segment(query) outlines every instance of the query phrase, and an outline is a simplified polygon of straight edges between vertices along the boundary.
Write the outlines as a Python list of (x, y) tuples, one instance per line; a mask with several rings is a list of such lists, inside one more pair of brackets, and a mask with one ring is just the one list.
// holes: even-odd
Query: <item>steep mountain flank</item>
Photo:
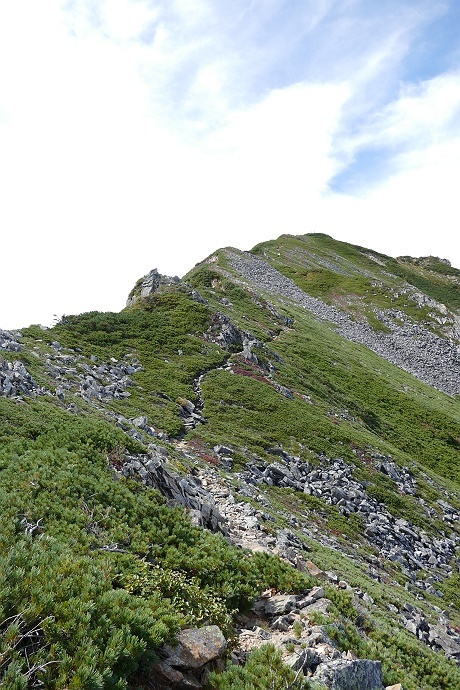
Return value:
[(64, 317), (51, 330), (33, 326), (14, 333), (0, 332), (0, 684), (6, 688), (201, 688), (315, 688), (377, 690), (394, 685), (409, 690), (456, 690), (460, 684), (460, 430), (459, 271), (437, 257), (395, 259), (321, 235), (283, 236), (246, 252), (231, 248), (219, 250), (181, 279), (163, 276), (155, 269), (137, 281), (121, 313), (89, 313)]

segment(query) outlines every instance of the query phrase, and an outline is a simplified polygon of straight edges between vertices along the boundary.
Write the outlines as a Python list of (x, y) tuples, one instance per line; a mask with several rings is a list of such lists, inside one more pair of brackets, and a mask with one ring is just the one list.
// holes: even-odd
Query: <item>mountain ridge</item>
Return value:
[[(211, 676), (213, 687), (249, 687), (243, 675), (255, 664), (262, 683), (279, 683), (287, 665), (296, 672), (291, 682), (347, 690), (359, 681), (361, 690), (376, 690), (399, 681), (410, 690), (454, 690), (459, 679), (460, 639), (459, 578), (460, 448), (459, 271), (435, 257), (397, 259), (316, 234), (297, 237), (284, 235), (244, 253), (229, 247), (216, 251), (181, 279), (161, 276), (156, 269), (137, 281), (122, 312), (65, 316), (51, 330), (33, 326), (14, 333), (0, 332), (0, 467), (4, 569), (28, 568), (18, 554), (30, 550), (31, 567), (48, 569), (52, 598), (43, 600), (43, 583), (21, 592), (4, 581), (2, 644), (7, 646), (0, 678), (8, 688), (8, 675), (29, 687), (44, 681), (48, 687), (126, 687), (199, 687), (210, 658), (193, 669), (178, 661), (167, 645), (185, 627), (198, 630), (223, 656), (222, 638), (208, 627), (219, 626), (236, 645), (231, 656), (238, 669)], [(91, 600), (110, 622), (105, 632), (91, 618), (78, 624), (83, 636), (65, 641), (66, 663), (56, 640), (72, 622), (60, 607), (62, 572), (56, 550), (84, 571)], [(25, 642), (8, 651), (11, 619), (18, 626), (37, 625), (44, 644), (28, 642), (39, 670), (26, 671)], [(117, 596), (132, 618), (116, 621), (116, 607), (108, 613), (103, 602)], [(156, 532), (161, 501), (187, 509), (187, 514), (162, 512), (161, 540)], [(123, 652), (117, 639), (123, 629), (133, 636), (130, 652)], [(97, 594), (91, 571), (104, 573), (105, 594)], [(86, 605), (83, 590), (74, 582), (76, 610)], [(92, 663), (84, 650), (84, 635), (91, 637)], [(112, 662), (102, 649), (113, 648)], [(44, 613), (58, 621), (53, 629)], [(156, 652), (156, 666), (147, 660)]]

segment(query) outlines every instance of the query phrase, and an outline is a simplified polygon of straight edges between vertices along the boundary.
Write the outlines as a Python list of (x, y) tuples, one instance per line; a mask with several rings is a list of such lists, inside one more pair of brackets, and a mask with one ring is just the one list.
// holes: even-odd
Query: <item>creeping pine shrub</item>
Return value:
[(309, 587), (306, 578), (276, 557), (260, 554), (253, 558), (230, 545), (224, 538), (193, 526), (182, 509), (168, 508), (163, 497), (139, 483), (119, 477), (115, 482), (106, 465), (106, 455), (125, 442), (134, 453), (135, 445), (118, 430), (88, 416), (75, 417), (40, 400), (26, 402), (17, 411), (12, 402), (0, 400), (0, 648), (0, 687), (4, 690), (20, 690), (38, 685), (54, 690), (119, 690), (127, 686), (129, 677), (143, 664), (154, 657), (155, 650), (165, 642), (171, 642), (181, 626), (214, 623), (230, 634), (232, 610), (248, 607), (261, 590), (270, 587), (295, 592)]
[(303, 590), (310, 589), (315, 585), (315, 581), (313, 577), (296, 570), (272, 554), (263, 552), (257, 552), (251, 557), (252, 565), (257, 577), (259, 589), (270, 586), (278, 591), (287, 592), (299, 592)]
[(311, 687), (302, 673), (298, 674), (282, 662), (282, 653), (271, 644), (266, 644), (255, 650), (250, 654), (244, 667), (229, 665), (223, 673), (210, 673), (210, 685), (216, 690), (306, 690)]
[(112, 690), (120, 690), (125, 687), (127, 676), (137, 668), (139, 661), (154, 658), (147, 650), (153, 650), (165, 640), (172, 640), (177, 627), (173, 609), (157, 595), (147, 602), (121, 589), (113, 590), (110, 576), (111, 566), (107, 559), (75, 555), (56, 539), (23, 537), (0, 560), (0, 643), (0, 686), (6, 690), (19, 690), (23, 687), (72, 688), (71, 690), (104, 688)]

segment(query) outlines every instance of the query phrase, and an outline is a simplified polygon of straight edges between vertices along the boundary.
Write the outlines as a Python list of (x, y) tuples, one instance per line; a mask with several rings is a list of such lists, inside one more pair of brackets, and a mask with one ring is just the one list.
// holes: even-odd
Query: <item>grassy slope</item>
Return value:
[[(158, 494), (114, 473), (110, 465), (122, 461), (124, 451), (141, 452), (146, 450), (104, 419), (97, 410), (69, 392), (67, 401), (78, 400), (79, 414), (69, 413), (55, 397), (47, 396), (21, 401), (0, 399), (0, 512), (0, 680), (10, 690), (40, 681), (50, 688), (123, 688), (129, 675), (154, 656), (155, 649), (183, 626), (215, 622), (229, 632), (232, 608), (247, 605), (260, 589), (269, 586), (298, 590), (308, 585), (308, 580), (274, 558), (244, 556), (220, 536), (192, 527), (182, 511), (169, 508)], [(153, 311), (134, 311), (121, 314), (90, 314), (70, 318), (45, 335), (48, 342), (59, 336), (63, 343), (78, 347), (87, 358), (94, 353), (102, 360), (134, 351), (143, 359), (145, 371), (139, 373), (130, 400), (112, 405), (127, 416), (145, 411), (170, 433), (182, 431), (173, 397), (178, 391), (193, 394), (191, 379), (202, 367), (221, 361), (223, 353), (197, 339), (189, 332), (206, 327), (208, 313), (191, 301), (180, 295), (167, 295), (156, 303)], [(21, 357), (40, 384), (54, 388), (40, 359), (30, 353), (52, 353), (39, 328), (25, 329)], [(38, 645), (31, 645), (28, 632), (36, 627), (41, 631)], [(28, 659), (40, 669), (28, 675)]]
[(440, 332), (439, 325), (433, 317), (431, 308), (418, 305), (401, 290), (406, 282), (456, 312), (460, 311), (460, 271), (433, 258), (415, 260), (405, 256), (397, 259), (351, 244), (337, 241), (326, 235), (312, 234), (297, 237), (282, 235), (276, 240), (259, 244), (252, 250), (254, 254), (262, 256), (295, 282), (307, 293), (346, 308), (353, 314), (366, 316), (374, 327), (380, 325), (373, 315), (372, 307), (400, 309), (414, 319), (430, 325), (436, 331)]
[[(280, 313), (294, 322), (284, 328), (261, 298), (217, 274), (215, 270), (204, 266), (189, 275), (189, 279), (214, 306), (223, 312), (235, 323), (256, 335), (265, 345), (257, 353), (261, 367), (270, 360), (277, 371), (270, 377), (265, 369), (245, 363), (245, 377), (220, 370), (210, 373), (203, 382), (205, 404), (204, 413), (211, 423), (200, 431), (211, 442), (226, 438), (255, 452), (262, 452), (276, 441), (295, 451), (300, 442), (313, 451), (352, 457), (352, 448), (370, 446), (393, 455), (401, 463), (413, 462), (448, 479), (460, 482), (460, 469), (458, 461), (460, 401), (434, 390), (398, 368), (386, 362), (362, 346), (348, 342), (300, 309), (283, 305), (278, 307)], [(273, 387), (274, 382), (287, 387), (294, 393), (294, 399), (288, 400)], [(336, 418), (332, 414), (346, 409), (354, 419)], [(224, 306), (221, 301), (223, 297), (231, 302), (231, 307)], [(309, 396), (309, 402), (300, 396)]]

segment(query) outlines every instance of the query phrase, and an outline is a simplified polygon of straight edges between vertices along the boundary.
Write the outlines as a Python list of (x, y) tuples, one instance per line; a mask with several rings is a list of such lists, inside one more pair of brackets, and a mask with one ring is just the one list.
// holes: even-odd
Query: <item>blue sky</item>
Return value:
[(156, 266), (163, 273), (181, 275), (218, 247), (232, 245), (244, 249), (283, 233), (321, 232), (395, 256), (436, 254), (460, 267), (460, 5), (457, 0), (279, 0), (153, 0), (0, 0), (0, 222), (2, 241), (0, 327), (11, 328), (38, 322), (50, 324), (56, 316), (93, 309), (121, 309), (134, 280)]

